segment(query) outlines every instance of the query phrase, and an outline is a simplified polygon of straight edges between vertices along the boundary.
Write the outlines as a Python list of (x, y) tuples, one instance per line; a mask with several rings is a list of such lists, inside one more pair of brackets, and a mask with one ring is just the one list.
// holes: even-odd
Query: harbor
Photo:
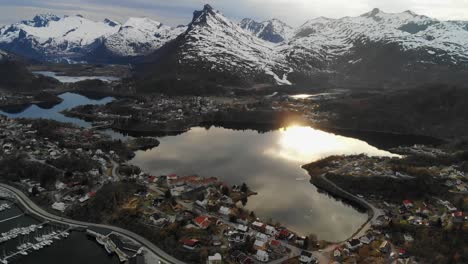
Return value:
[[(0, 201), (0, 264), (17, 263), (63, 263), (64, 256), (74, 256), (70, 263), (82, 263), (98, 261), (100, 263), (111, 264), (119, 263), (119, 255), (111, 255), (104, 249), (90, 239), (83, 230), (74, 226), (52, 222), (31, 214), (26, 211), (11, 197), (6, 197), (3, 192)], [(76, 247), (82, 246), (87, 249), (85, 253), (76, 251)], [(47, 256), (60, 254), (63, 258), (52, 259)]]

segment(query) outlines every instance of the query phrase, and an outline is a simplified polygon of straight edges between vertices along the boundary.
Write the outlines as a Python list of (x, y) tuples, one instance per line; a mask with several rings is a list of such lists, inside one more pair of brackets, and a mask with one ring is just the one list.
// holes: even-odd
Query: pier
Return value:
[(23, 243), (17, 246), (18, 251), (11, 253), (6, 254), (0, 259), (0, 263), (4, 264), (8, 264), (10, 259), (20, 255), (28, 255), (28, 252), (32, 250), (39, 250), (54, 243), (54, 240), (59, 240), (63, 238), (67, 238), (70, 235), (69, 232), (71, 229), (70, 227), (58, 233), (54, 231), (50, 233), (35, 238), (36, 242), (35, 243), (29, 242)]
[(0, 223), (6, 222), (20, 217), (25, 215), (25, 213), (22, 213), (16, 216), (11, 217), (6, 219), (0, 220)]

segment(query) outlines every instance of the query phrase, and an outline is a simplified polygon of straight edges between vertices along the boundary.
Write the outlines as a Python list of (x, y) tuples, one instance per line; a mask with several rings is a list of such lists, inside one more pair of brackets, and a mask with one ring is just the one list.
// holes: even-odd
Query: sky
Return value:
[(79, 14), (94, 20), (102, 20), (108, 18), (124, 23), (129, 17), (148, 17), (172, 26), (189, 23), (194, 10), (200, 10), (206, 2), (233, 20), (238, 21), (246, 17), (252, 18), (259, 21), (277, 18), (293, 26), (298, 26), (310, 19), (321, 16), (336, 18), (347, 16), (357, 16), (369, 11), (374, 8), (379, 8), (385, 12), (402, 12), (408, 10), (442, 20), (468, 20), (468, 0), (215, 0), (116, 0), (0, 0), (0, 25), (9, 24), (31, 18), (36, 14), (43, 13), (52, 13), (58, 15), (72, 15)]

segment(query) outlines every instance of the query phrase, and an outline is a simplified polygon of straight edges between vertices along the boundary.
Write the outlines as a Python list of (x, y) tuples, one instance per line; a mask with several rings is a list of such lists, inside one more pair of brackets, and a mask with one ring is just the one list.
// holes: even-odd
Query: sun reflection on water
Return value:
[(340, 153), (345, 155), (349, 155), (365, 153), (370, 156), (399, 156), (386, 151), (375, 148), (363, 141), (351, 138), (344, 137), (322, 131), (309, 127), (293, 125), (280, 130), (280, 135), (276, 146), (266, 150), (264, 153), (297, 162), (311, 162), (336, 153)]

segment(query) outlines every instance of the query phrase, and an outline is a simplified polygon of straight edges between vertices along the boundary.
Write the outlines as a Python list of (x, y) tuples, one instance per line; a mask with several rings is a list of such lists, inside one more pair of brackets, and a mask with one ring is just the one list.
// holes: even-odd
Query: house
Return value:
[(304, 246), (305, 242), (307, 239), (307, 237), (303, 236), (300, 236), (296, 237), (296, 238), (294, 242), (296, 245), (301, 247)]
[(266, 250), (267, 248), (267, 242), (265, 241), (259, 240), (255, 240), (253, 247), (254, 249), (261, 250)]
[(227, 216), (231, 214), (231, 209), (227, 207), (223, 206), (221, 206), (218, 212), (222, 215), (223, 215)]
[(362, 244), (364, 244), (369, 245), (373, 240), (374, 242), (375, 238), (372, 234), (367, 234), (363, 236), (359, 239)]
[(202, 207), (202, 208), (206, 208), (206, 207), (208, 203), (208, 202), (205, 198), (203, 201), (197, 200), (195, 202), (196, 205)]
[(270, 244), (270, 249), (274, 252), (280, 254), (284, 253), (285, 249), (285, 246), (284, 248), (280, 241), (276, 240), (271, 240), (269, 246)]
[(460, 224), (464, 222), (464, 221), (468, 221), (468, 215), (463, 212), (459, 211), (458, 212), (452, 213), (452, 222), (456, 224)]
[(266, 234), (271, 236), (275, 236), (277, 235), (277, 231), (276, 228), (272, 227), (274, 226), (267, 225), (265, 228), (265, 232)]
[(223, 262), (222, 263), (222, 258), (221, 254), (217, 253), (216, 252), (213, 256), (209, 256), (207, 262), (207, 264), (222, 264)]
[(345, 244), (349, 250), (353, 251), (354, 250), (358, 249), (362, 244), (360, 240), (356, 239), (351, 239), (353, 240), (348, 240)]
[(412, 243), (414, 240), (414, 238), (409, 234), (405, 234), (403, 235), (405, 242)]
[(170, 181), (175, 180), (179, 177), (175, 174), (169, 174), (171, 175), (167, 175), (167, 180)]
[(263, 223), (256, 221), (254, 221), (251, 225), (253, 229), (261, 232), (264, 232), (265, 230), (266, 225)]
[(236, 228), (236, 230), (241, 231), (239, 232), (244, 232), (244, 233), (248, 231), (249, 228), (247, 228), (249, 227), (241, 224), (238, 224)]
[(264, 241), (268, 241), (268, 239), (269, 237), (265, 234), (258, 232), (257, 231), (256, 238), (256, 239)]
[(246, 235), (243, 233), (234, 232), (230, 234), (229, 233), (228, 240), (231, 242), (240, 243), (244, 243), (246, 240)]
[(282, 230), (278, 233), (278, 238), (281, 239), (289, 239), (289, 238), (291, 234), (289, 231), (290, 230), (284, 229)]
[(199, 240), (195, 239), (184, 239), (180, 241), (183, 245), (183, 247), (189, 250), (194, 250), (199, 244)]
[(66, 209), (66, 205), (64, 203), (58, 202), (54, 202), (56, 203), (52, 204), (52, 208), (55, 210), (62, 212), (64, 212)]
[(229, 206), (234, 204), (233, 200), (231, 200), (233, 199), (225, 195), (223, 195), (219, 200), (219, 201), (221, 204)]
[(269, 260), (269, 256), (267, 252), (263, 250), (257, 250), (257, 252), (255, 256), (256, 259), (262, 262), (268, 262)]
[(398, 252), (399, 257), (405, 258), (406, 256), (407, 258), (407, 253), (405, 249), (399, 249)]
[(403, 204), (407, 210), (408, 209), (409, 209), (413, 207), (413, 202), (410, 200), (405, 200), (404, 199)]
[(304, 264), (314, 264), (318, 262), (311, 252), (306, 251), (302, 251), (300, 257), (299, 256), (299, 261)]
[(193, 221), (197, 227), (198, 226), (201, 229), (207, 229), (211, 224), (211, 220), (210, 222), (209, 217), (205, 216), (198, 216), (200, 217), (196, 217)]
[(390, 243), (386, 240), (384, 241), (383, 241), (379, 247), (379, 251), (383, 253), (388, 253), (391, 247), (390, 248)]

